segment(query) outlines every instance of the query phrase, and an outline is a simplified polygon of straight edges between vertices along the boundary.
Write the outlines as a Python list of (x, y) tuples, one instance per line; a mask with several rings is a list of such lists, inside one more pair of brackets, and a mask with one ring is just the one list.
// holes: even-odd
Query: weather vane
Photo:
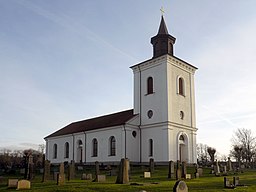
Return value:
[(163, 5), (160, 10), (161, 12), (162, 17), (163, 16), (165, 12), (164, 11)]

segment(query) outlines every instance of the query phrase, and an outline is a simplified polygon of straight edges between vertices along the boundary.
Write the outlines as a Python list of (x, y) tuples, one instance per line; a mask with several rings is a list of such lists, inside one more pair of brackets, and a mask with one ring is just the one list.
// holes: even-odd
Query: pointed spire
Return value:
[(154, 58), (158, 57), (162, 55), (168, 54), (173, 56), (173, 46), (175, 42), (176, 38), (170, 35), (168, 32), (164, 19), (163, 15), (162, 15), (160, 24), (159, 28), (158, 33), (157, 35), (151, 38), (151, 43), (153, 46), (153, 58)]
[(168, 35), (168, 31), (165, 23), (163, 15), (162, 14), (160, 26), (159, 27), (158, 34), (164, 34)]

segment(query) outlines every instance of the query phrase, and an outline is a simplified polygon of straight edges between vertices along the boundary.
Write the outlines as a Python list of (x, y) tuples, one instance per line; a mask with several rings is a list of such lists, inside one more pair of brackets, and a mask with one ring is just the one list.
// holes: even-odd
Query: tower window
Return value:
[(147, 82), (147, 94), (152, 94), (153, 92), (153, 78), (152, 77), (148, 77)]
[(185, 93), (185, 90), (184, 79), (181, 77), (179, 77), (178, 80), (178, 94), (183, 95), (184, 97)]
[(180, 117), (183, 121), (184, 117), (184, 112), (182, 111), (180, 111)]
[(148, 118), (152, 118), (153, 114), (153, 112), (154, 111), (150, 110), (147, 112)]
[(69, 158), (69, 143), (67, 141), (65, 144), (65, 156), (63, 157), (68, 158)]
[(153, 156), (153, 139), (149, 139), (149, 155), (150, 157)]
[(54, 144), (53, 147), (53, 159), (57, 159), (57, 144)]
[(98, 142), (96, 138), (95, 137), (92, 141), (92, 155), (93, 157), (97, 157), (98, 151)]
[(116, 154), (116, 141), (114, 136), (111, 136), (109, 140), (110, 150), (110, 154), (108, 155), (112, 156), (115, 156)]

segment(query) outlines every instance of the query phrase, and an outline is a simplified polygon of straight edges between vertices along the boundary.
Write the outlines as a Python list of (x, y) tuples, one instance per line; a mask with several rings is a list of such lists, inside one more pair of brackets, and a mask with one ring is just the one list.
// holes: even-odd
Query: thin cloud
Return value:
[(101, 46), (104, 45), (109, 48), (118, 53), (128, 58), (134, 63), (138, 61), (138, 59), (130, 55), (118, 48), (114, 46), (110, 43), (98, 35), (94, 32), (88, 29), (85, 25), (78, 22), (67, 15), (61, 14), (56, 14), (47, 10), (43, 9), (43, 8), (38, 6), (30, 1), (31, 2), (25, 1), (18, 1), (19, 3), (28, 9), (41, 16), (59, 25), (68, 29), (69, 30), (74, 32), (82, 38), (85, 38), (90, 40), (96, 43)]

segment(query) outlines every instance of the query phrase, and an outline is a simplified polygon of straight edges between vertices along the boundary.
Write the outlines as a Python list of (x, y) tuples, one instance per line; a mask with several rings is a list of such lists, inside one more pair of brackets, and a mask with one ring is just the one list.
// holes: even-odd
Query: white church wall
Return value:
[(122, 135), (125, 135), (126, 137), (126, 153), (125, 157), (129, 159), (132, 162), (139, 162), (139, 157), (140, 145), (139, 141), (140, 137), (139, 129), (137, 128), (133, 128), (128, 126), (127, 125), (125, 129), (126, 133)]
[[(86, 134), (86, 141), (87, 146), (86, 157), (87, 157), (86, 162), (88, 163), (92, 163), (96, 161), (103, 162), (119, 162), (120, 160), (124, 155), (122, 149), (123, 145), (122, 132), (122, 125), (117, 127), (100, 129), (89, 131)], [(111, 136), (114, 136), (116, 141), (116, 155), (111, 157), (110, 152), (110, 145), (109, 140)], [(98, 142), (98, 155), (95, 157), (92, 156), (92, 151), (93, 147), (92, 146), (92, 141), (95, 137), (96, 138)]]
[[(70, 162), (72, 159), (72, 147), (73, 149), (72, 135), (67, 135), (62, 137), (48, 138), (47, 141), (47, 150), (46, 159), (50, 160), (52, 164), (53, 163), (58, 163), (66, 161)], [(65, 143), (68, 142), (69, 144), (69, 158), (65, 158)], [(54, 144), (57, 144), (57, 158), (54, 158)]]
[[(191, 127), (195, 127), (195, 117), (194, 92), (193, 73), (187, 69), (188, 65), (169, 56), (168, 61), (168, 66), (167, 70), (168, 76), (168, 89), (169, 94), (168, 103), (168, 112), (169, 116), (168, 117), (171, 122), (174, 122), (183, 125)], [(184, 79), (185, 87), (185, 92), (184, 96), (179, 94), (178, 93), (178, 82), (177, 82), (179, 77), (183, 78)], [(181, 119), (180, 112), (183, 111), (184, 115), (183, 119)]]
[[(152, 158), (157, 162), (168, 162), (168, 132), (166, 127), (161, 125), (158, 127), (144, 128), (143, 127), (141, 131), (142, 135), (142, 162), (149, 162), (150, 158)], [(150, 147), (149, 140), (152, 139), (153, 141), (153, 153), (151, 157), (150, 155)]]

